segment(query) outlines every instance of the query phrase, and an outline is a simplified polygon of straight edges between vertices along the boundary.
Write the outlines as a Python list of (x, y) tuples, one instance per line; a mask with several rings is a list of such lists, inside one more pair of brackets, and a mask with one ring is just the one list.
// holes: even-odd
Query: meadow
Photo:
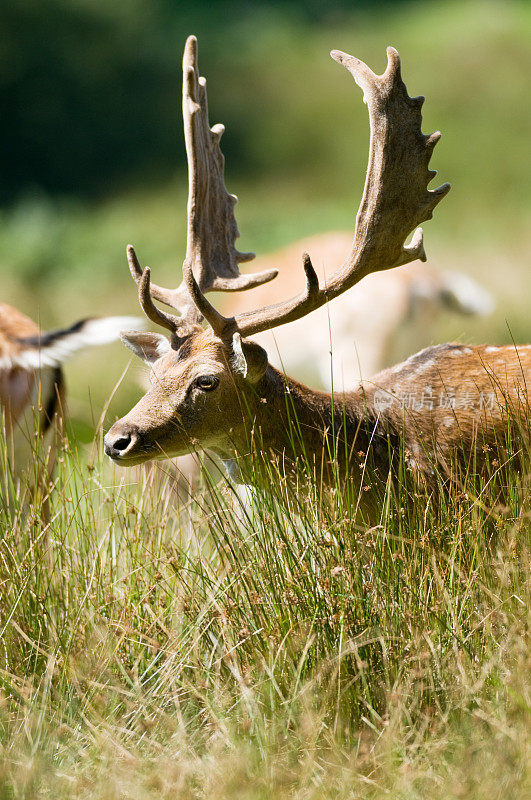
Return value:
[(259, 488), (252, 506), (240, 503), (228, 479), (215, 486), (205, 473), (203, 490), (180, 507), (170, 472), (159, 471), (142, 480), (116, 476), (99, 458), (88, 464), (72, 441), (65, 441), (59, 460), (49, 526), (42, 528), (38, 500), (30, 510), (16, 502), (14, 520), (2, 507), (0, 564), (2, 649), (0, 722), (2, 734), (0, 772), (3, 797), (128, 798), (269, 798), (276, 795), (297, 798), (525, 798), (529, 792), (529, 519), (529, 456), (524, 454), (522, 466), (492, 454), (489, 479), (456, 474), (454, 488), (443, 487), (428, 496), (413, 482), (403, 461), (397, 484), (381, 491), (379, 523), (368, 524), (359, 501), (372, 487), (369, 469), (358, 494), (340, 486), (323, 494), (300, 467), (298, 494), (257, 450), (249, 466)]
[[(492, 453), (489, 479), (460, 474), (453, 487), (423, 494), (402, 464), (398, 487), (382, 491), (379, 524), (363, 519), (357, 493), (322, 493), (301, 470), (304, 503), (255, 451), (250, 469), (266, 474), (269, 492), (259, 488), (253, 506), (241, 505), (228, 478), (216, 485), (206, 469), (201, 489), (189, 503), (178, 498), (171, 469), (163, 463), (146, 475), (113, 468), (102, 455), (102, 432), (138, 398), (140, 377), (119, 344), (72, 362), (67, 369), (70, 424), (59, 450), (49, 525), (40, 524), (42, 497), (0, 503), (0, 798), (289, 798), (518, 799), (529, 796), (529, 737), (530, 453), (502, 463)], [(248, 16), (224, 31), (223, 41), (200, 38), (200, 66), (212, 45), (219, 69), (208, 69), (211, 121), (226, 122), (227, 186), (241, 198), (237, 210), (242, 247), (262, 254), (319, 230), (351, 228), (365, 172), (368, 127), (359, 89), (327, 57), (332, 46), (354, 53), (380, 72), (388, 43), (398, 47), (409, 94), (425, 93), (424, 130), (444, 132), (432, 164), (454, 188), (424, 228), (429, 268), (460, 269), (482, 282), (497, 298), (496, 313), (485, 319), (444, 318), (430, 333), (433, 341), (531, 342), (528, 289), (531, 108), (527, 102), (531, 57), (531, 6), (524, 2), (473, 1), (392, 5), (377, 13), (365, 7), (340, 21), (316, 25), (279, 10)], [(176, 157), (175, 173), (113, 182), (97, 199), (29, 190), (0, 211), (0, 257), (4, 299), (51, 329), (87, 315), (140, 313), (125, 261), (125, 246), (130, 240), (163, 285), (178, 285), (185, 240), (186, 177)], [(180, 76), (175, 75), (175, 149), (180, 150)], [(431, 342), (398, 342), (397, 358)], [(238, 153), (243, 147), (247, 167), (238, 168)], [(9, 472), (6, 454), (1, 451), (0, 470)]]

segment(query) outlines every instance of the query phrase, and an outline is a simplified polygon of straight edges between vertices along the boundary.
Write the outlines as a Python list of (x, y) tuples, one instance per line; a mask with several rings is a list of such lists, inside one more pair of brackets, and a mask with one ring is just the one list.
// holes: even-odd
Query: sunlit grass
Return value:
[[(60, 449), (49, 525), (42, 527), (39, 503), (13, 501), (1, 511), (0, 584), (2, 588), (0, 674), (1, 771), (5, 797), (270, 797), (278, 793), (294, 797), (525, 798), (529, 716), (529, 655), (526, 629), (529, 594), (529, 460), (509, 461), (502, 471), (492, 452), (491, 480), (464, 474), (431, 493), (416, 485), (403, 462), (396, 482), (381, 487), (376, 525), (360, 513), (360, 490), (347, 492), (339, 478), (331, 492), (320, 491), (300, 461), (295, 492), (280, 468), (255, 447), (242, 467), (249, 470), (257, 487), (251, 498), (241, 501), (227, 478), (217, 485), (205, 471), (202, 488), (187, 503), (177, 500), (168, 466), (161, 465), (158, 481), (93, 460), (66, 440)], [(375, 487), (368, 469), (364, 485)]]

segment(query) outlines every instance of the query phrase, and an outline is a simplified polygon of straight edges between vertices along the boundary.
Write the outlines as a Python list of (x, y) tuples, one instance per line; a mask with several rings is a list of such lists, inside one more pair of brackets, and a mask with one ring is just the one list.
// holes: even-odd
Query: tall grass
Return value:
[(255, 448), (246, 463), (258, 487), (242, 502), (228, 478), (218, 486), (205, 470), (203, 488), (187, 503), (179, 503), (163, 464), (156, 494), (143, 479), (90, 460), (65, 439), (60, 449), (49, 526), (41, 526), (39, 503), (12, 501), (2, 507), (0, 554), (1, 703), (0, 708), (2, 797), (180, 798), (269, 797), (525, 798), (530, 694), (527, 632), (529, 591), (529, 458), (522, 465), (493, 466), (491, 479), (482, 482), (470, 475), (431, 495), (421, 490), (401, 463), (398, 483), (383, 486), (378, 523), (370, 525), (359, 512), (359, 493), (337, 490), (321, 493), (301, 466), (296, 493), (282, 471)]

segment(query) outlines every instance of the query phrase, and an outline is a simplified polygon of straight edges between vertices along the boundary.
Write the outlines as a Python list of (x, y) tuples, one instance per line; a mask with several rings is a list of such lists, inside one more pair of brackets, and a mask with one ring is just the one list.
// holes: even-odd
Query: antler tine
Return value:
[(186, 42), (183, 60), (183, 114), (185, 138), (189, 169), (189, 187), (186, 261), (191, 264), (197, 284), (202, 291), (236, 291), (249, 289), (273, 279), (279, 270), (271, 269), (252, 275), (240, 275), (238, 264), (254, 259), (254, 253), (238, 251), (234, 245), (239, 233), (234, 213), (237, 197), (227, 191), (224, 179), (224, 158), (220, 148), (220, 140), (225, 128), (220, 123), (209, 128), (206, 80), (198, 75), (197, 56), (197, 38), (191, 35)]
[(154, 291), (150, 279), (150, 267), (141, 268), (135, 251), (132, 245), (127, 245), (127, 258), (131, 274), (138, 286), (140, 304), (143, 311), (150, 320), (170, 331), (173, 335), (182, 336), (186, 334), (194, 323), (199, 323), (201, 319), (198, 311), (190, 301), (189, 295), (183, 298), (188, 301), (185, 307), (187, 313), (181, 317), (164, 312), (156, 307), (153, 302)]
[[(226, 339), (231, 339), (233, 334), (245, 330), (245, 321), (248, 316), (254, 320), (255, 312), (243, 313), (235, 317), (223, 317), (207, 299), (196, 282), (190, 264), (185, 266), (185, 280), (189, 291), (197, 308), (219, 338)], [(307, 253), (303, 253), (303, 268), (306, 280), (305, 288), (301, 294), (286, 303), (267, 307), (269, 311), (282, 308), (285, 315), (283, 323), (296, 319), (311, 311), (315, 308), (319, 298), (319, 280), (311, 261), (310, 257)]]
[(175, 316), (159, 310), (153, 303), (150, 291), (150, 268), (146, 267), (143, 273), (142, 278), (139, 284), (139, 301), (143, 311), (149, 319), (167, 329), (173, 333), (177, 330), (178, 321)]
[[(186, 294), (182, 283), (175, 289), (167, 289), (150, 282), (150, 292), (153, 299), (163, 302), (174, 309), (181, 310), (183, 306), (190, 306), (190, 299)], [(140, 286), (143, 274), (143, 271), (139, 263), (132, 245), (128, 245), (127, 250), (127, 259), (131, 275), (137, 286)]]
[(337, 50), (331, 52), (331, 57), (347, 68), (364, 93), (364, 99), (368, 106), (371, 132), (368, 171), (362, 200), (357, 215), (352, 249), (344, 264), (333, 274), (325, 286), (320, 287), (309, 257), (305, 257), (306, 289), (302, 294), (285, 302), (239, 315), (225, 323), (225, 327), (246, 336), (298, 319), (353, 286), (369, 273), (399, 266), (416, 259), (425, 260), (422, 229), (416, 229), (410, 245), (403, 244), (407, 237), (422, 222), (431, 218), (435, 207), (451, 188), (448, 183), (430, 191), (427, 186), (436, 173), (427, 167), (440, 132), (425, 136), (421, 130), (423, 97), (410, 98), (400, 75), (400, 60), (396, 49), (388, 47), (388, 66), (382, 75), (375, 74), (365, 63), (354, 57)]
[(196, 281), (191, 263), (186, 261), (183, 267), (184, 281), (191, 297), (197, 309), (211, 327), (216, 335), (222, 338), (226, 338), (230, 329), (234, 327), (234, 322), (233, 318), (226, 318), (216, 310), (212, 304), (207, 299)]

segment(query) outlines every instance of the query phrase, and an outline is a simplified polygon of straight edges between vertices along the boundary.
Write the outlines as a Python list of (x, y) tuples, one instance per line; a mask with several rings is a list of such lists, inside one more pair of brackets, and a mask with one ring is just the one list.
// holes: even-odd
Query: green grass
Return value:
[(2, 797), (135, 798), (269, 798), (276, 795), (298, 798), (525, 798), (528, 788), (530, 685), (527, 631), (529, 591), (529, 462), (494, 470), (491, 481), (463, 477), (465, 483), (429, 497), (416, 486), (402, 464), (396, 488), (383, 490), (378, 522), (369, 526), (357, 510), (359, 493), (337, 489), (322, 495), (301, 469), (297, 494), (274, 466), (255, 451), (248, 468), (267, 479), (267, 490), (257, 489), (252, 504), (241, 505), (228, 481), (216, 487), (205, 472), (203, 489), (189, 503), (179, 504), (167, 466), (160, 464), (158, 478), (113, 469), (98, 456), (93, 465), (66, 441), (60, 453), (49, 526), (39, 525), (39, 504), (11, 502), (10, 515), (2, 510), (0, 553), (1, 612), (0, 707)]

